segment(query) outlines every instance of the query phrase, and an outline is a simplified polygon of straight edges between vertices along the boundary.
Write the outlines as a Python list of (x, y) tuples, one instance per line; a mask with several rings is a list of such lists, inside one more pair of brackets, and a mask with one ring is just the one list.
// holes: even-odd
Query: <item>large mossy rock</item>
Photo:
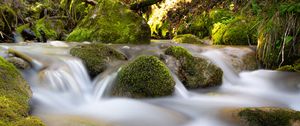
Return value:
[(266, 108), (249, 108), (231, 109), (227, 109), (223, 110), (221, 115), (226, 119), (242, 126), (299, 126), (300, 124), (300, 112), (298, 112), (293, 110), (281, 108), (270, 108), (264, 107)]
[(219, 44), (226, 45), (241, 45), (256, 44), (256, 31), (255, 22), (249, 19), (245, 19), (244, 17), (237, 17), (234, 19), (226, 20), (222, 22), (215, 23), (213, 26), (212, 31), (212, 36), (213, 44), (214, 44), (221, 45)]
[(126, 60), (127, 58), (125, 55), (118, 51), (108, 46), (101, 44), (88, 44), (84, 45), (79, 45), (74, 47), (70, 50), (70, 54), (81, 59), (84, 63), (87, 68), (88, 71), (90, 76), (93, 77), (94, 77), (101, 73), (106, 69), (109, 62), (113, 60)]
[(113, 95), (118, 96), (123, 96), (135, 98), (158, 97), (163, 96), (167, 96), (172, 94), (174, 90), (175, 82), (173, 79), (171, 74), (168, 69), (163, 62), (160, 61), (157, 57), (151, 56), (141, 56), (136, 59), (127, 65), (122, 68), (117, 77), (117, 83), (113, 89)]
[(135, 13), (134, 13), (124, 5), (117, 1), (111, 0), (100, 0), (95, 8), (91, 10), (88, 14), (78, 25), (71, 33), (68, 37), (66, 41), (75, 41), (79, 42), (86, 41), (91, 41), (107, 43), (119, 43), (142, 44), (146, 44), (150, 43), (150, 29), (148, 25), (144, 19)]
[[(30, 114), (28, 114), (29, 110), (29, 101), (31, 96), (31, 92), (29, 87), (25, 80), (22, 77), (22, 76), (16, 68), (10, 63), (5, 60), (1, 57), (0, 58), (0, 126), (11, 126), (15, 125), (16, 122), (25, 118)], [(44, 125), (35, 125), (34, 121), (31, 126), (42, 126)], [(39, 124), (43, 123), (39, 120)], [(23, 123), (20, 125), (25, 126)]]
[(180, 79), (187, 88), (201, 88), (217, 86), (221, 85), (222, 82), (223, 72), (218, 66), (214, 65), (211, 61), (206, 58), (202, 57), (194, 57), (184, 48), (177, 46), (170, 46), (165, 52), (166, 55), (170, 55), (176, 58), (180, 63), (177, 73)]

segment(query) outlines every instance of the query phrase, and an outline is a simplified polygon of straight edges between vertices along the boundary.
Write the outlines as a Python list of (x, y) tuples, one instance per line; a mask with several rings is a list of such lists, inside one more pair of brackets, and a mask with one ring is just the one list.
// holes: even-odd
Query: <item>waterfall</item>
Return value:
[(75, 58), (67, 57), (58, 57), (59, 61), (54, 63), (44, 70), (42, 71), (44, 75), (41, 81), (48, 86), (55, 90), (66, 92), (66, 91), (75, 93), (80, 94), (85, 94), (86, 92), (90, 92), (92, 88), (92, 84), (87, 72), (84, 66), (81, 61)]
[(175, 85), (175, 90), (174, 95), (177, 96), (181, 97), (182, 98), (186, 98), (190, 97), (190, 93), (189, 92), (182, 83), (177, 76), (177, 74), (176, 76), (173, 72), (172, 75), (172, 76), (176, 84)]
[(212, 51), (207, 51), (201, 54), (204, 56), (209, 59), (213, 62), (223, 70), (224, 79), (227, 81), (233, 82), (239, 80), (239, 76), (234, 72), (232, 66), (229, 65), (225, 63), (223, 59), (224, 57), (224, 56), (221, 51), (215, 50), (210, 50)]
[(96, 85), (95, 90), (95, 94), (96, 100), (102, 99), (104, 96), (109, 94), (112, 87), (114, 83), (117, 76), (117, 72), (116, 72), (112, 73), (112, 74), (105, 77), (106, 78), (96, 79), (94, 82), (95, 87)]

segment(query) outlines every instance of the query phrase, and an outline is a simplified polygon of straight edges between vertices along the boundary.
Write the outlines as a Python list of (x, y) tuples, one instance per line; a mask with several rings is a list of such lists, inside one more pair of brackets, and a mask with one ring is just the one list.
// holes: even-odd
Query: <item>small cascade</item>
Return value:
[(41, 71), (42, 75), (41, 82), (42, 80), (43, 85), (49, 86), (53, 89), (58, 91), (67, 92), (71, 92), (79, 94), (84, 94), (91, 91), (92, 87), (91, 81), (85, 68), (81, 61), (75, 58), (69, 57), (60, 57), (58, 62), (56, 62), (51, 65), (47, 68), (45, 70)]
[(97, 87), (95, 87), (95, 92), (94, 92), (96, 100), (102, 99), (104, 96), (109, 95), (112, 87), (114, 83), (117, 76), (117, 72), (116, 72), (112, 73), (112, 74), (105, 77), (106, 78), (97, 79), (95, 80), (93, 85)]
[(175, 85), (175, 90), (174, 95), (182, 98), (188, 98), (190, 97), (190, 93), (182, 83), (177, 76), (177, 74), (176, 76), (173, 72), (172, 74), (173, 78), (176, 84)]
[(223, 70), (223, 73), (225, 81), (235, 82), (240, 79), (239, 78), (238, 74), (236, 74), (233, 70), (232, 66), (229, 65), (225, 63), (223, 59), (224, 59), (224, 55), (220, 51), (216, 50), (210, 50), (212, 51), (207, 51), (203, 53), (201, 53), (202, 55), (206, 57), (212, 61)]

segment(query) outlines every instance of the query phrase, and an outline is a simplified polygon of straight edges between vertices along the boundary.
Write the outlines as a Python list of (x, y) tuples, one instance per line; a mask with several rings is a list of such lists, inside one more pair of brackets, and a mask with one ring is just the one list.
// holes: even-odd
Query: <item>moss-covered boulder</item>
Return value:
[(228, 120), (236, 123), (243, 126), (298, 126), (300, 123), (300, 112), (295, 111), (293, 110), (281, 108), (271, 108), (266, 107), (262, 108), (250, 108), (230, 109), (226, 109), (222, 111), (222, 117)]
[(175, 82), (173, 79), (171, 74), (168, 69), (163, 62), (160, 61), (157, 57), (151, 56), (141, 56), (136, 59), (127, 65), (122, 68), (119, 72), (117, 78), (117, 82), (114, 88), (113, 87), (113, 92), (112, 94), (116, 96), (123, 96), (135, 98), (158, 97), (163, 96), (167, 96), (172, 94), (174, 90)]
[[(19, 72), (13, 65), (5, 60), (1, 57), (0, 58), (0, 125), (9, 126), (14, 126), (17, 121), (22, 120), (28, 116), (29, 108), (29, 102), (31, 94), (31, 92), (28, 85)], [(30, 126), (40, 126), (38, 125), (33, 125), (37, 123), (31, 123)], [(26, 126), (25, 123), (19, 123), (19, 125)], [(40, 123), (38, 124), (42, 124), (41, 120)]]
[(39, 118), (31, 116), (31, 117), (24, 118), (18, 121), (13, 125), (15, 126), (46, 126)]
[(228, 45), (241, 45), (256, 44), (256, 28), (253, 20), (246, 20), (245, 18), (241, 17), (235, 17), (237, 18), (221, 22), (215, 23), (213, 26), (212, 32), (212, 36), (213, 44), (216, 44), (221, 45), (219, 44)]
[(170, 55), (176, 58), (180, 63), (177, 73), (180, 79), (187, 88), (197, 88), (202, 87), (200, 88), (211, 87), (221, 85), (222, 82), (223, 72), (218, 66), (214, 65), (211, 61), (206, 58), (202, 57), (194, 57), (184, 48), (177, 46), (170, 46), (165, 52), (166, 55)]
[(79, 45), (74, 47), (70, 50), (70, 54), (81, 59), (84, 63), (91, 77), (95, 77), (106, 69), (109, 62), (113, 60), (126, 60), (127, 58), (125, 55), (118, 51), (108, 46), (101, 44), (88, 44), (84, 45)]
[(86, 41), (91, 41), (107, 43), (121, 43), (142, 44), (146, 44), (150, 43), (150, 29), (148, 25), (144, 19), (137, 14), (133, 12), (124, 5), (117, 1), (113, 0), (100, 0), (98, 3), (78, 25), (71, 33), (67, 38), (68, 41), (75, 41), (79, 42)]
[(184, 43), (199, 44), (203, 44), (203, 41), (196, 36), (191, 34), (185, 34), (181, 35), (178, 35), (173, 38), (173, 42), (174, 41), (178, 43)]
[(24, 79), (23, 80), (22, 76), (16, 68), (10, 63), (5, 60), (1, 57), (0, 58), (0, 96), (6, 97), (7, 98), (21, 105), (24, 109), (24, 111), (28, 111), (29, 109), (28, 103), (31, 95), (31, 92), (28, 85)]

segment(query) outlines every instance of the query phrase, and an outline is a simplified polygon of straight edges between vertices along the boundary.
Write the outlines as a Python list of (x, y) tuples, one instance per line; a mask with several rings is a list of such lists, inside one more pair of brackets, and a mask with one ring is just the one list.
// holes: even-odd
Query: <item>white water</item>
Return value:
[[(117, 76), (117, 70), (106, 75), (100, 76), (92, 82), (89, 78), (87, 73), (81, 61), (67, 55), (40, 54), (36, 59), (52, 59), (45, 70), (41, 71), (29, 70), (31, 71), (24, 71), (25, 76), (31, 85), (33, 92), (33, 114), (37, 115), (43, 118), (48, 125), (67, 125), (60, 123), (74, 117), (88, 120), (88, 122), (95, 122), (95, 126), (103, 123), (121, 126), (196, 126), (200, 125), (207, 126), (229, 126), (233, 125), (226, 122), (219, 118), (219, 113), (223, 108), (232, 107), (251, 107), (270, 106), (291, 108), (296, 110), (300, 110), (299, 98), (300, 78), (299, 74), (295, 73), (278, 72), (265, 70), (249, 71), (245, 71), (238, 74), (234, 73), (230, 64), (225, 63), (222, 58), (223, 54), (215, 50), (200, 53), (209, 58), (223, 69), (224, 73), (223, 82), (222, 86), (218, 88), (188, 91), (173, 73), (174, 81), (176, 81), (175, 92), (173, 96), (153, 99), (139, 99), (119, 98), (109, 97), (109, 91)], [(76, 124), (81, 122), (75, 119)], [(51, 121), (52, 117), (56, 120)], [(75, 120), (69, 120), (71, 123)]]

